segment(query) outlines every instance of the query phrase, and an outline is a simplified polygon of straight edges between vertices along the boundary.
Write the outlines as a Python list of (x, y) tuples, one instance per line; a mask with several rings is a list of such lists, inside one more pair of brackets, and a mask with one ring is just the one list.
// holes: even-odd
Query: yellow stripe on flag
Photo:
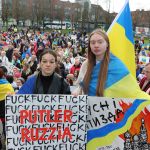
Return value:
[(111, 52), (121, 60), (126, 66), (132, 75), (135, 77), (135, 58), (134, 45), (129, 41), (125, 35), (125, 31), (123, 27), (117, 23), (116, 22), (108, 34), (110, 41), (110, 46)]

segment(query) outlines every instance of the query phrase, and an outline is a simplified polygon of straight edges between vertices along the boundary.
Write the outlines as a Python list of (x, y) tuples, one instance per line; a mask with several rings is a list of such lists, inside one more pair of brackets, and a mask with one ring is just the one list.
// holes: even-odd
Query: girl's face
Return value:
[(48, 53), (44, 55), (43, 54), (41, 61), (40, 60), (40, 65), (41, 71), (43, 76), (49, 76), (55, 71), (56, 65), (56, 61), (54, 56)]
[(102, 60), (107, 49), (108, 45), (106, 41), (100, 34), (96, 33), (92, 35), (89, 42), (90, 42), (90, 47), (92, 52), (96, 57), (97, 60)]

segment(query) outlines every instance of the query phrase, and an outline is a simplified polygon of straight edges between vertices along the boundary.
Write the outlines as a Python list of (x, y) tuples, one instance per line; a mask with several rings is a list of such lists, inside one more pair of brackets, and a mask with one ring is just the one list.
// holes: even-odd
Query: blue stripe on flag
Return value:
[(125, 66), (117, 57), (112, 54), (110, 56), (110, 61), (108, 71), (108, 75), (105, 88), (108, 88), (119, 81), (124, 77), (129, 74), (129, 72), (127, 68)]
[(0, 79), (0, 84), (5, 84), (10, 83), (5, 79)]
[(129, 117), (136, 111), (138, 106), (146, 100), (135, 100), (133, 104), (126, 112), (124, 116), (123, 120), (118, 123), (112, 123), (105, 126), (101, 128), (97, 129), (95, 129), (87, 131), (87, 142), (88, 142), (93, 139), (95, 138), (99, 138), (105, 136), (111, 132), (118, 129), (122, 128), (126, 123)]
[(134, 35), (130, 33), (133, 33), (132, 24), (132, 20), (130, 10), (129, 3), (129, 1), (120, 15), (117, 21), (117, 23), (118, 23), (122, 26), (124, 27), (125, 31), (125, 33), (128, 39), (134, 44), (133, 36)]

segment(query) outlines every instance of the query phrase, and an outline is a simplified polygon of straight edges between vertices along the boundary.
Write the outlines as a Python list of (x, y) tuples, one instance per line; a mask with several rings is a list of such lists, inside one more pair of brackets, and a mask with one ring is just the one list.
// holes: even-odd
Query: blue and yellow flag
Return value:
[[(115, 62), (117, 62), (114, 67), (115, 68), (116, 67), (115, 71), (115, 75), (114, 79), (109, 80), (109, 77), (107, 81), (107, 82), (111, 81), (111, 84), (107, 84), (110, 85), (106, 87), (105, 90), (104, 96), (109, 97), (113, 97), (132, 98), (146, 99), (150, 100), (150, 96), (141, 90), (136, 80), (135, 75), (135, 70), (136, 72), (135, 65), (135, 55), (133, 37), (132, 27), (132, 23), (131, 14), (129, 6), (129, 0), (126, 0), (125, 4), (118, 15), (117, 15), (112, 24), (107, 32), (110, 40), (110, 47), (111, 51), (116, 58), (120, 60), (120, 64), (119, 61), (115, 61)], [(121, 70), (125, 70), (126, 73), (120, 74)], [(125, 66), (129, 70), (127, 71), (126, 72)], [(110, 64), (113, 63), (114, 65), (114, 60), (112, 63), (110, 60)], [(112, 82), (115, 79), (115, 82), (112, 83)], [(124, 67), (122, 67), (123, 65), (124, 63)], [(117, 81), (116, 79), (117, 77), (118, 79)], [(116, 76), (120, 75), (119, 76), (119, 77)]]
[(13, 93), (14, 91), (12, 85), (5, 79), (0, 79), (0, 101), (5, 100), (5, 96), (9, 93)]
[(112, 24), (107, 32), (108, 35), (110, 40), (110, 46), (111, 52), (121, 60), (126, 66), (132, 75), (135, 77), (135, 69), (136, 71), (135, 62), (135, 56), (134, 45), (133, 34), (132, 25), (132, 21), (129, 4), (129, 0), (126, 0), (126, 2), (124, 6), (118, 15), (117, 15)]

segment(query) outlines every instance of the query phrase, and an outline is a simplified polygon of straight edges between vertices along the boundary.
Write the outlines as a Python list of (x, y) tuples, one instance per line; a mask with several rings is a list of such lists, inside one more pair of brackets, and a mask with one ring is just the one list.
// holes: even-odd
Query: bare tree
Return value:
[[(25, 21), (28, 19), (30, 19), (29, 15), (30, 17), (30, 11), (28, 11), (28, 6), (26, 2), (27, 1), (22, 1), (21, 5), (20, 6), (20, 19), (22, 22), (24, 27), (25, 25)], [(22, 10), (22, 11), (21, 12), (21, 10)]]
[(2, 16), (3, 25), (7, 24), (6, 25), (7, 28), (8, 26), (8, 21), (10, 14), (9, 5), (8, 1), (2, 1), (2, 14), (1, 18)]
[[(81, 18), (81, 10), (82, 12), (81, 7), (80, 8), (79, 6), (75, 8), (74, 11), (73, 15), (74, 23), (75, 28), (78, 28), (78, 23)], [(73, 24), (72, 25), (73, 27)]]
[[(149, 18), (150, 14), (150, 10), (146, 12), (148, 13), (147, 14), (146, 17), (147, 15), (148, 26), (150, 30), (150, 16)], [(149, 33), (150, 35), (150, 31), (149, 29)]]
[(140, 10), (137, 10), (132, 13), (132, 19), (133, 29), (135, 32), (135, 29), (139, 21), (139, 17), (137, 16), (140, 16)]
[(106, 10), (107, 12), (105, 16), (106, 26), (106, 28), (110, 28), (109, 27), (112, 21), (111, 17), (110, 8), (111, 4), (111, 0), (105, 0), (106, 6)]
[(44, 30), (44, 22), (46, 15), (47, 7), (46, 9), (47, 3), (44, 3), (43, 0), (37, 0), (39, 1), (34, 0), (33, 3), (33, 16), (35, 17), (33, 17), (36, 21), (37, 26), (40, 26), (38, 25), (42, 24)]
[(21, 11), (24, 11), (22, 10), (21, 9), (21, 2), (17, 0), (12, 0), (13, 6), (12, 10), (13, 8), (13, 14), (12, 14), (14, 19), (16, 20), (17, 25), (19, 25), (19, 23), (21, 15)]
[[(57, 11), (57, 14), (56, 17), (57, 19), (60, 20), (61, 23), (61, 29), (62, 29), (62, 24), (64, 20), (64, 6), (62, 5), (61, 7), (60, 5), (57, 5), (57, 7), (55, 9)], [(69, 17), (69, 16), (68, 17)], [(69, 19), (69, 18), (68, 18)]]
[(82, 30), (84, 25), (85, 27), (86, 22), (90, 21), (89, 20), (89, 4), (90, 3), (86, 2), (85, 1), (84, 6), (82, 13)]

